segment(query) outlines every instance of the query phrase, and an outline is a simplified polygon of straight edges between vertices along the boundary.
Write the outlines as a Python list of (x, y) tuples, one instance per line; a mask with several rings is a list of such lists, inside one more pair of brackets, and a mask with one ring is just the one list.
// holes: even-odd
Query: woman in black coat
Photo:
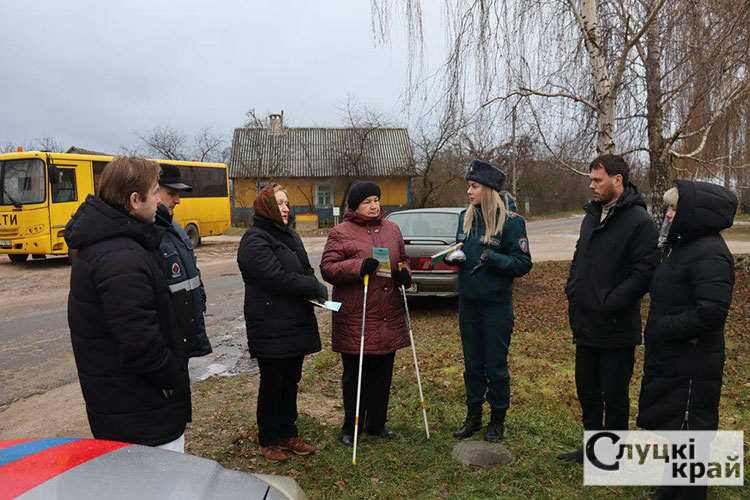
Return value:
[[(718, 412), (724, 362), (724, 326), (731, 303), (734, 280), (733, 258), (719, 232), (731, 226), (737, 207), (737, 197), (725, 188), (710, 183), (676, 180), (676, 186), (665, 193), (664, 199), (669, 205), (667, 217), (672, 222), (665, 243), (663, 256), (654, 273), (650, 290), (651, 302), (645, 332), (645, 361), (637, 421), (637, 426), (651, 430), (716, 430), (718, 426)], [(679, 488), (662, 486), (651, 498), (705, 498), (706, 487)]]
[(302, 441), (295, 425), (297, 414), (296, 398), (304, 356), (322, 350), (317, 323), (310, 299), (327, 300), (327, 289), (315, 276), (300, 237), (288, 227), (290, 216), (289, 202), (285, 190), (279, 184), (270, 184), (263, 189), (255, 200), (253, 226), (243, 235), (238, 252), (238, 262), (245, 285), (245, 297), (244, 310), (250, 355), (257, 359), (260, 372), (260, 383), (257, 408), (258, 438), (262, 453), (271, 463), (288, 459), (282, 450), (289, 450), (299, 455), (308, 455), (315, 451), (314, 447)]

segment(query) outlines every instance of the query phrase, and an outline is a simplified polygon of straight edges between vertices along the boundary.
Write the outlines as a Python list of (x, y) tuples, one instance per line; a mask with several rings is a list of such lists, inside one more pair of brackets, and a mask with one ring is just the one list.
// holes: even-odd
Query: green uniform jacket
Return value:
[[(505, 222), (500, 233), (490, 238), (489, 242), (484, 242), (485, 226), (480, 210), (469, 234), (464, 233), (463, 226), (466, 210), (460, 214), (456, 240), (463, 243), (462, 251), (466, 254), (466, 261), (460, 265), (458, 281), (458, 290), (461, 297), (471, 300), (482, 300), (494, 302), (512, 301), (513, 279), (527, 274), (532, 267), (531, 257), (524, 219), (518, 214), (508, 211)], [(471, 276), (471, 270), (480, 262), (480, 256), (489, 249), (489, 258), (484, 267)]]

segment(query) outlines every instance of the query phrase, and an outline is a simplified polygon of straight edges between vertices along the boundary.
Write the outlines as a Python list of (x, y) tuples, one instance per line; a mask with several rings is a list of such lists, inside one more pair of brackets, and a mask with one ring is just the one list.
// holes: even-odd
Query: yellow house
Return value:
[(228, 175), (233, 182), (233, 219), (244, 223), (251, 219), (253, 203), (258, 192), (270, 181), (285, 185), (294, 214), (316, 213), (321, 224), (330, 224), (333, 220), (333, 207), (339, 207), (342, 216), (349, 189), (357, 180), (369, 180), (379, 184), (382, 193), (381, 204), (386, 211), (392, 211), (410, 206), (411, 200), (411, 179), (415, 174), (415, 164), (407, 130), (403, 128), (327, 128), (283, 127), (281, 115), (271, 115), (270, 127), (237, 128), (234, 132)]

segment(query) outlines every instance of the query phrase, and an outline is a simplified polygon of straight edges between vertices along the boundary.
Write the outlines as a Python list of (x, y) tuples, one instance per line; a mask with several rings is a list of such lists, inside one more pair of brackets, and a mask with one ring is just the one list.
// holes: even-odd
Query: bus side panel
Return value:
[(180, 204), (174, 209), (175, 219), (184, 229), (189, 224), (195, 224), (198, 228), (201, 237), (222, 234), (230, 227), (230, 203), (228, 198), (182, 198)]

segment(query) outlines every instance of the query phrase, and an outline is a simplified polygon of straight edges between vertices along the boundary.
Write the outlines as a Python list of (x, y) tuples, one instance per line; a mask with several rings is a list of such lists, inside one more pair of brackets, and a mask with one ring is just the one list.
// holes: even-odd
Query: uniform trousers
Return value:
[(486, 400), (492, 408), (508, 409), (510, 401), (510, 379), (507, 360), (514, 320), (512, 301), (496, 302), (481, 300), (470, 300), (459, 297), (459, 322), (465, 366), (464, 378), (466, 393), (466, 403), (469, 407), (482, 405)]

